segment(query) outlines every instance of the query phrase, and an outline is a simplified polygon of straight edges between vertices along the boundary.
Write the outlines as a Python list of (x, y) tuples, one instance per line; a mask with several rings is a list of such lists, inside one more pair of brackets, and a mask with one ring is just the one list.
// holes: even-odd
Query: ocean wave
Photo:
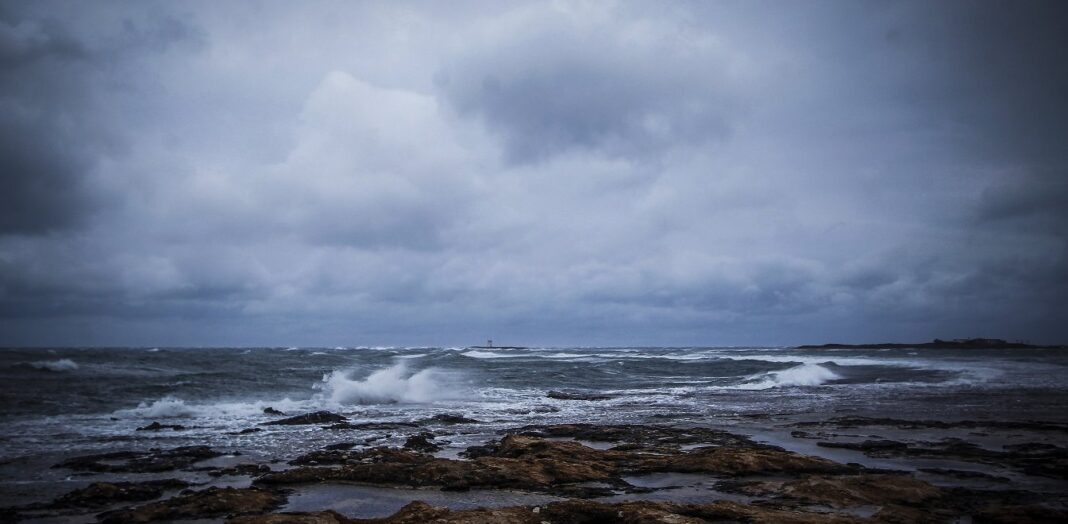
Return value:
[(336, 405), (391, 403), (429, 403), (437, 400), (455, 397), (456, 391), (453, 377), (447, 373), (434, 368), (428, 368), (412, 373), (403, 360), (389, 367), (375, 371), (362, 380), (350, 379), (351, 370), (336, 370), (325, 375), (319, 387), (323, 392), (324, 399)]
[(248, 402), (234, 401), (227, 401), (201, 404), (189, 403), (182, 399), (170, 395), (151, 402), (142, 402), (135, 408), (118, 410), (112, 413), (113, 416), (124, 418), (144, 418), (148, 419), (163, 418), (229, 417), (239, 417), (243, 418), (263, 415), (263, 409), (269, 406), (286, 412), (313, 409), (315, 405), (309, 405), (307, 401), (294, 401), (287, 398), (275, 401), (252, 401)]
[(57, 372), (65, 372), (79, 369), (79, 365), (71, 359), (64, 358), (62, 359), (51, 361), (40, 361), (30, 362), (28, 365), (36, 369)]
[(731, 389), (760, 390), (779, 387), (800, 386), (816, 386), (824, 384), (830, 381), (840, 379), (840, 375), (818, 364), (803, 364), (788, 369), (766, 373), (750, 378), (751, 381), (731, 387)]

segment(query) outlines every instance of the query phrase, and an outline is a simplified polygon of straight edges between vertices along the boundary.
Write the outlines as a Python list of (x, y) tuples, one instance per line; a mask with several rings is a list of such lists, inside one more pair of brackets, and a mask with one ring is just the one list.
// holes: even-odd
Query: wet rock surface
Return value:
[(334, 423), (343, 423), (348, 421), (347, 417), (327, 411), (318, 411), (310, 413), (264, 423), (263, 425), (304, 425)]
[(52, 508), (103, 507), (122, 502), (135, 502), (152, 500), (160, 497), (166, 491), (190, 487), (190, 483), (175, 479), (138, 482), (96, 482), (85, 488), (74, 490), (54, 500), (48, 507)]
[(188, 491), (169, 499), (127, 509), (106, 512), (99, 515), (99, 520), (106, 524), (137, 523), (225, 517), (268, 512), (279, 507), (286, 501), (286, 496), (279, 492), (253, 488), (245, 489), (212, 487), (201, 491)]
[(63, 468), (79, 471), (118, 473), (146, 473), (172, 471), (178, 469), (184, 469), (197, 462), (223, 455), (207, 446), (187, 446), (166, 450), (155, 449), (147, 451), (125, 451), (75, 457), (54, 465), (53, 468)]
[(534, 524), (552, 523), (585, 524), (603, 523), (608, 524), (695, 524), (711, 522), (726, 522), (814, 524), (818, 523), (841, 524), (866, 522), (856, 517), (778, 508), (769, 508), (726, 502), (699, 505), (641, 501), (612, 504), (581, 500), (570, 500), (539, 506), (521, 506), (491, 509), (452, 510), (433, 506), (417, 501), (409, 504), (391, 516), (380, 519), (350, 519), (333, 512), (264, 515), (232, 519), (231, 524), (419, 524), (431, 522), (445, 524), (499, 524), (503, 523)]
[(923, 420), (909, 420), (889, 418), (857, 416), (842, 416), (818, 421), (810, 421), (794, 423), (793, 427), (848, 428), (875, 427), (881, 426), (902, 429), (952, 429), (956, 428), (971, 429), (984, 428), (1008, 430), (1047, 431), (1058, 432), (1068, 432), (1068, 423), (1040, 421), (975, 421), (971, 420), (955, 421)]
[(614, 398), (613, 396), (609, 395), (578, 391), (568, 391), (552, 390), (547, 393), (546, 397), (549, 398), (559, 400), (569, 400), (592, 401), (608, 400)]
[[(847, 473), (856, 469), (819, 458), (806, 456), (736, 438), (732, 442), (745, 442), (744, 446), (705, 446), (686, 451), (671, 449), (656, 454), (648, 449), (610, 450), (595, 449), (573, 441), (553, 440), (527, 435), (507, 435), (499, 441), (467, 450), (468, 461), (433, 457), (410, 449), (376, 448), (361, 451), (341, 450), (325, 450), (308, 454), (293, 461), (294, 465), (337, 466), (341, 467), (302, 467), (266, 474), (255, 481), (260, 485), (282, 485), (337, 481), (420, 487), (436, 487), (446, 490), (466, 490), (474, 488), (520, 489), (580, 497), (606, 495), (604, 487), (581, 485), (594, 482), (625, 491), (633, 487), (623, 480), (622, 476), (662, 472), (699, 473), (730, 476), (745, 474), (770, 473), (789, 475), (808, 473)], [(622, 434), (636, 435), (636, 428), (622, 429)], [(693, 436), (684, 432), (677, 438), (688, 442)], [(714, 437), (724, 439), (723, 435), (716, 433)], [(420, 440), (421, 435), (408, 440)]]
[[(390, 427), (408, 429), (402, 447), (365, 447), (378, 437), (333, 443), (290, 460), (291, 469), (271, 469), (267, 464), (245, 463), (196, 467), (196, 463), (222, 454), (204, 446), (109, 453), (71, 458), (55, 466), (90, 475), (145, 473), (178, 470), (198, 476), (198, 483), (234, 483), (213, 478), (251, 476), (253, 488), (209, 487), (172, 494), (193, 484), (185, 480), (103, 480), (57, 497), (52, 502), (0, 510), (3, 521), (95, 514), (104, 522), (144, 522), (225, 518), (238, 523), (445, 523), (757, 522), (1064, 522), (1066, 502), (1063, 494), (1004, 489), (1015, 486), (1009, 479), (980, 471), (942, 467), (922, 468), (932, 484), (903, 471), (880, 470), (801, 454), (715, 428), (665, 425), (604, 425), (582, 424), (534, 425), (503, 430), (499, 437), (467, 448), (460, 460), (432, 455), (447, 443), (428, 432), (410, 432), (410, 427), (424, 428), (427, 419), (418, 423), (381, 423)], [(303, 513), (270, 513), (284, 508), (287, 489), (313, 489), (308, 485), (337, 483), (390, 488), (418, 488), (457, 492), (472, 490), (504, 490), (570, 499), (538, 506), (512, 505), (490, 509), (446, 509), (414, 501), (387, 518), (355, 519), (328, 509)], [(1061, 478), (1065, 448), (1049, 442), (1014, 442), (992, 450), (958, 439), (903, 441), (864, 435), (841, 435), (855, 440), (848, 442), (818, 441), (819, 448), (855, 450), (874, 457), (938, 457), (1015, 467), (1024, 474)], [(705, 499), (689, 504), (656, 501), (610, 502), (601, 497), (672, 498), (679, 475), (703, 479)], [(293, 418), (317, 419), (316, 413)], [(806, 431), (798, 439), (818, 436)], [(820, 432), (818, 438), (840, 435)], [(659, 475), (667, 481), (646, 481)], [(861, 423), (855, 416), (845, 423)]]
[(1002, 451), (988, 449), (958, 438), (946, 438), (936, 442), (909, 443), (889, 440), (854, 442), (817, 442), (820, 447), (839, 448), (857, 450), (868, 456), (881, 458), (900, 457), (947, 459), (1000, 466), (1015, 469), (1031, 475), (1062, 479), (1068, 479), (1068, 448), (1042, 443), (1027, 443), (1004, 446)]
[(180, 425), (167, 425), (161, 424), (157, 421), (152, 422), (152, 423), (145, 426), (136, 428), (136, 431), (159, 431), (167, 429), (176, 431), (181, 430), (185, 430), (187, 427)]
[(441, 446), (436, 444), (432, 441), (434, 438), (433, 434), (427, 433), (422, 433), (420, 434), (409, 437), (404, 444), (404, 449), (428, 453), (432, 453), (441, 450)]
[(464, 415), (452, 414), (439, 414), (419, 422), (423, 424), (443, 424), (447, 425), (460, 424), (473, 424), (480, 423), (480, 421), (462, 416)]

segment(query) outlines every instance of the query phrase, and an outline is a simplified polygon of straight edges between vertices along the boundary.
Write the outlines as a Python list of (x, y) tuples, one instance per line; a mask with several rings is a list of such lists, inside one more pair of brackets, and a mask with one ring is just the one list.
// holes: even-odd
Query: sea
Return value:
[[(63, 493), (64, 474), (46, 466), (71, 455), (203, 444), (240, 454), (244, 460), (283, 461), (339, 440), (375, 439), (378, 445), (401, 445), (410, 432), (370, 430), (328, 431), (316, 426), (260, 426), (282, 417), (263, 412), (269, 407), (291, 416), (325, 409), (345, 416), (352, 422), (420, 422), (445, 413), (477, 420), (443, 436), (446, 457), (497, 436), (500, 430), (533, 424), (585, 423), (690, 424), (732, 429), (769, 441), (788, 443), (789, 423), (845, 415), (929, 420), (1068, 421), (1068, 352), (1054, 349), (801, 349), (781, 347), (546, 347), (517, 349), (448, 347), (325, 347), (197, 348), (0, 348), (0, 503), (26, 502), (27, 494)], [(137, 431), (152, 422), (183, 426), (182, 430)], [(550, 398), (553, 391), (597, 400)]]

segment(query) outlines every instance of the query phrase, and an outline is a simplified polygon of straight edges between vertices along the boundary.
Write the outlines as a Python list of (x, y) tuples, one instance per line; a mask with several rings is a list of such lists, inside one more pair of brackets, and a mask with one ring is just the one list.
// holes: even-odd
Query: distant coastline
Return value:
[(1066, 349), (1065, 345), (1034, 345), (1023, 342), (1011, 342), (1001, 339), (979, 338), (957, 339), (949, 340), (935, 339), (931, 342), (915, 343), (884, 343), (846, 344), (830, 343), (818, 345), (804, 345), (796, 346), (795, 349), (884, 349), (905, 348), (928, 349)]

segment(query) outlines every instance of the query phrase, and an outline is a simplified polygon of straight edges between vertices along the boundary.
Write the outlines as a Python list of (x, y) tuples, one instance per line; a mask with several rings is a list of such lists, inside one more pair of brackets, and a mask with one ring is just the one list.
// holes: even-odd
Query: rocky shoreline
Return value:
[[(461, 415), (441, 416), (425, 422), (382, 427), (406, 435), (403, 447), (378, 446), (374, 437), (360, 442), (344, 441), (346, 418), (326, 411), (280, 419), (274, 425), (297, 425), (338, 434), (338, 442), (305, 452), (284, 462), (213, 464), (223, 452), (203, 446), (116, 452), (67, 458), (52, 467), (99, 480), (46, 502), (0, 509), (2, 521), (37, 520), (117, 523), (207, 519), (240, 523), (443, 523), (744, 522), (959, 522), (1047, 522), (1068, 520), (1068, 499), (1063, 488), (1068, 480), (1068, 448), (1050, 442), (1063, 441), (1068, 425), (1048, 422), (935, 421), (842, 417), (788, 424), (797, 442), (815, 441), (817, 448), (872, 457), (946, 461), (955, 465), (909, 469), (880, 468), (801, 453), (722, 429), (668, 424), (620, 425), (564, 424), (514, 427), (450, 457), (440, 454), (454, 428), (479, 424)], [(286, 511), (289, 499), (314, 486), (367, 486), (410, 491), (411, 501), (389, 517), (356, 518), (327, 507), (298, 512)], [(531, 493), (544, 497), (545, 503), (473, 508), (435, 507), (419, 500), (429, 490), (457, 493)], [(986, 431), (1029, 431), (1052, 436), (1046, 440), (1005, 445), (1000, 451), (947, 434), (930, 441), (931, 432), (963, 430), (982, 437)], [(1015, 481), (1002, 475), (1041, 478), (1053, 483), (1048, 491), (1019, 489)], [(192, 472), (214, 480), (194, 482), (180, 478), (116, 481), (114, 476), (160, 475), (178, 477)], [(856, 434), (857, 430), (921, 432), (910, 437)], [(678, 496), (689, 483), (705, 491), (688, 497)], [(995, 468), (1004, 475), (969, 469), (968, 463)]]

